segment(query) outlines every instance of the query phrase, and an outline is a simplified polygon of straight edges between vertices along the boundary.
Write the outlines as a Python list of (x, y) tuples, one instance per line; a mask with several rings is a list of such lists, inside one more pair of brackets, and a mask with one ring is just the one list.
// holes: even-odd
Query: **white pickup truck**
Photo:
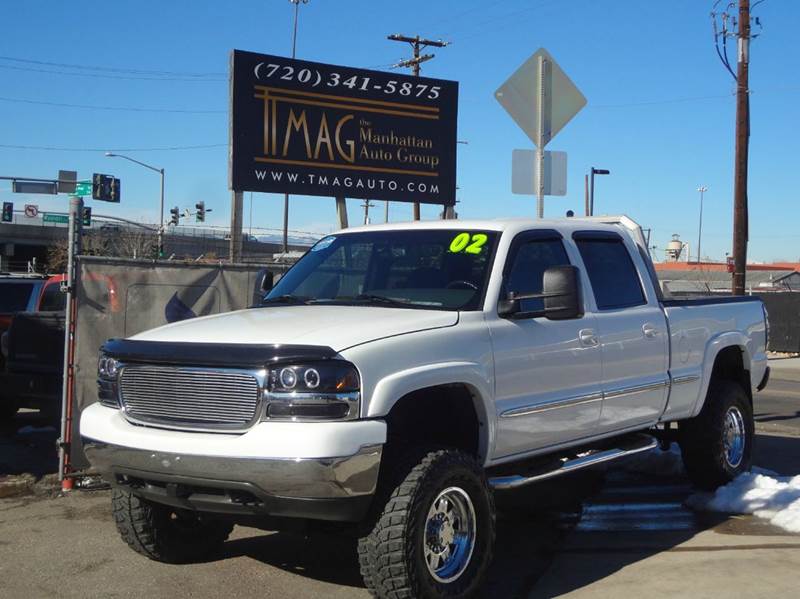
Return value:
[(83, 411), (80, 425), (86, 456), (113, 485), (113, 512), (121, 536), (135, 550), (155, 560), (179, 562), (198, 559), (219, 548), (237, 522), (276, 530), (295, 522), (337, 521), (358, 536), (359, 563), (366, 586), (377, 597), (463, 597), (477, 593), (492, 557), (495, 530), (494, 494), (588, 466), (654, 448), (658, 441), (678, 441), (692, 482), (707, 489), (719, 486), (750, 467), (754, 433), (753, 392), (767, 383), (767, 316), (760, 300), (749, 297), (679, 300), (663, 298), (639, 227), (626, 217), (601, 219), (448, 221), (393, 224), (343, 230), (320, 240), (272, 287), (259, 307), (172, 324), (104, 345), (99, 359), (99, 401)]

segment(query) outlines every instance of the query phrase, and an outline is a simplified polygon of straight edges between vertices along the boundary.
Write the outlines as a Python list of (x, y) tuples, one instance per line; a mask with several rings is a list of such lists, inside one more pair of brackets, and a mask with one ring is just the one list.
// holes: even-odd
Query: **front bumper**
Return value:
[[(134, 425), (126, 422), (119, 411), (96, 404), (85, 409), (81, 419), (81, 432), (86, 458), (113, 485), (126, 488), (135, 494), (159, 503), (195, 510), (236, 515), (264, 515), (339, 521), (358, 521), (365, 515), (376, 487), (386, 424), (378, 421), (355, 421), (347, 423), (282, 423), (278, 426), (268, 423), (259, 424), (243, 435), (170, 431)], [(295, 428), (288, 440), (285, 435), (287, 425)], [(327, 446), (328, 452), (321, 451), (320, 444)]]

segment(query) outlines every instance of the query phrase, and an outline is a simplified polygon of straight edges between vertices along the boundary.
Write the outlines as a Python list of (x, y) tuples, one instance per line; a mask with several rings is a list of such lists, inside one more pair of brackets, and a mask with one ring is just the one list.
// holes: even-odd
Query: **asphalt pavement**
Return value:
[[(496, 555), (483, 596), (495, 599), (507, 597), (674, 597), (730, 597), (795, 596), (800, 562), (800, 535), (790, 535), (751, 516), (699, 515), (684, 507), (685, 498), (694, 491), (679, 471), (620, 464), (606, 473), (594, 472), (561, 479), (498, 498), (499, 507)], [(109, 491), (73, 491), (65, 497), (30, 496), (0, 499), (0, 586), (3, 597), (210, 597), (369, 597), (360, 580), (352, 539), (331, 534), (276, 533), (238, 526), (220, 554), (203, 563), (178, 566), (155, 563), (129, 550), (118, 537), (110, 513)], [(757, 434), (754, 464), (783, 475), (800, 474), (800, 360), (779, 364), (767, 389), (756, 396)], [(32, 414), (21, 415), (22, 427), (7, 427), (0, 435), (0, 476), (36, 467), (40, 475), (52, 470), (52, 432)]]

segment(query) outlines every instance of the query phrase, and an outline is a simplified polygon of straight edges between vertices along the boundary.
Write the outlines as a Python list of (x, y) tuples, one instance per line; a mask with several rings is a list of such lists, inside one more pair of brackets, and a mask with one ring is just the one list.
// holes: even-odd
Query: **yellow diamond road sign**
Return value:
[(586, 99), (583, 95), (546, 50), (542, 48), (536, 52), (512, 74), (510, 78), (495, 92), (495, 97), (518, 125), (524, 131), (537, 147), (543, 148), (586, 104)]

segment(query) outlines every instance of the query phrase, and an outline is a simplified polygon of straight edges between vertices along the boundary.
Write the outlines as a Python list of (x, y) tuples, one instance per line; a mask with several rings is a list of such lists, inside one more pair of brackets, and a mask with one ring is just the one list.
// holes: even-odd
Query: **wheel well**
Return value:
[(474, 393), (466, 384), (449, 384), (426, 388), (409, 393), (398, 400), (392, 408), (386, 419), (388, 430), (388, 443), (407, 442), (425, 442), (460, 449), (473, 456), (479, 457), (482, 450), (480, 429), (483, 425), (476, 412), (473, 399)]
[(743, 355), (743, 351), (741, 347), (737, 346), (730, 346), (723, 349), (717, 354), (712, 371), (711, 380), (728, 380), (740, 384), (745, 391), (752, 404), (752, 392), (749, 371), (744, 368)]

